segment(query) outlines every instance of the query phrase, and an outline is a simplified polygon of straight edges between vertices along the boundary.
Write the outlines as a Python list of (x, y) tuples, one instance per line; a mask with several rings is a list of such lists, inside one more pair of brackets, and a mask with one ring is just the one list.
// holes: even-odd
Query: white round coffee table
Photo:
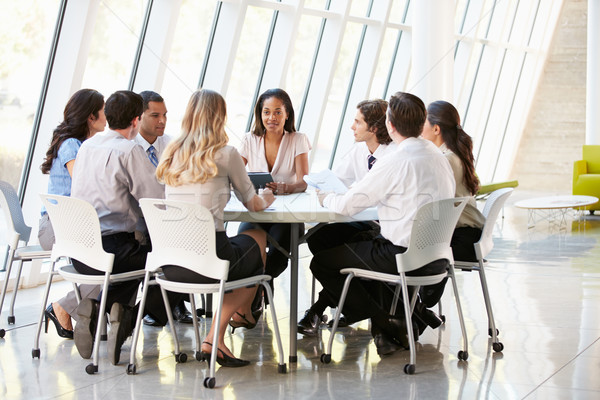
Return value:
[(566, 226), (566, 216), (569, 210), (583, 211), (585, 206), (591, 205), (596, 203), (600, 200), (594, 196), (572, 195), (562, 195), (558, 196), (553, 196), (541, 197), (518, 201), (515, 204), (516, 207), (528, 210), (528, 227), (533, 227), (538, 222), (544, 220), (551, 222), (558, 222), (559, 227)]

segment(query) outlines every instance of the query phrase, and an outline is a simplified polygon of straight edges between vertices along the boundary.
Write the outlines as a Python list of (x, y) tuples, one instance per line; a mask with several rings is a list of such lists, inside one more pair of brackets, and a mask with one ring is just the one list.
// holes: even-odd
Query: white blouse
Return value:
[(296, 183), (296, 178), (295, 157), (301, 154), (308, 153), (311, 149), (311, 145), (306, 135), (298, 132), (289, 132), (285, 131), (283, 136), (273, 168), (269, 171), (265, 151), (264, 136), (256, 136), (250, 132), (246, 134), (242, 141), (239, 151), (241, 156), (247, 160), (247, 170), (251, 172), (270, 172), (275, 182)]

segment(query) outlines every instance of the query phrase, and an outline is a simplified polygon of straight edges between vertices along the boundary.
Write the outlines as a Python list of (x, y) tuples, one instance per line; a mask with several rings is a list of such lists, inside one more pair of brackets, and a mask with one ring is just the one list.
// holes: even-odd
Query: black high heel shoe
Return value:
[[(258, 317), (257, 319), (253, 312), (253, 315), (254, 319), (255, 317), (255, 322), (251, 322), (247, 319), (245, 314), (241, 314), (238, 312), (235, 313), (242, 318), (243, 322), (233, 320), (233, 319), (229, 321), (229, 325), (230, 325), (232, 329), (231, 333), (233, 334), (236, 328), (238, 328), (242, 327), (248, 329), (252, 329), (257, 325)], [(262, 310), (258, 316), (260, 317), (260, 314), (262, 314)]]
[(73, 331), (63, 328), (58, 320), (54, 311), (51, 303), (46, 309), (44, 314), (45, 320), (45, 332), (46, 334), (48, 331), (49, 318), (54, 324), (56, 329), (59, 336), (64, 338), (73, 339)]
[[(217, 354), (222, 354), (223, 357), (220, 357), (217, 355), (217, 363), (223, 367), (229, 367), (233, 368), (238, 367), (242, 367), (250, 364), (249, 361), (229, 356), (222, 351), (221, 349), (217, 348)], [(201, 356), (203, 361), (207, 361), (210, 365), (211, 353), (209, 352), (201, 351)], [(206, 344), (212, 347), (212, 343), (205, 341), (202, 343)]]

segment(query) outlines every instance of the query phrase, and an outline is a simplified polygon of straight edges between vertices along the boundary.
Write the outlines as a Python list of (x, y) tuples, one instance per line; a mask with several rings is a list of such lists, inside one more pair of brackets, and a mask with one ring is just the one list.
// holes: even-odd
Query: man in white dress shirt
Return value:
[[(356, 114), (351, 128), (356, 142), (333, 171), (338, 178), (348, 187), (366, 177), (377, 160), (394, 152), (397, 148), (388, 133), (385, 122), (388, 103), (384, 99), (362, 100), (357, 106)], [(348, 242), (364, 240), (375, 237), (379, 232), (378, 225), (373, 222), (353, 222), (349, 223), (335, 223), (326, 225), (319, 228), (306, 240), (312, 254), (341, 245)], [(306, 311), (305, 316), (298, 322), (298, 332), (308, 336), (317, 336), (321, 321), (325, 320), (323, 314), (327, 306), (327, 301), (319, 295), (319, 299)], [(356, 321), (349, 321), (343, 315), (338, 326), (345, 326)]]
[[(119, 273), (143, 269), (150, 247), (137, 241), (134, 232), (140, 225), (141, 211), (138, 200), (145, 197), (164, 198), (164, 186), (155, 179), (155, 169), (144, 150), (132, 140), (138, 133), (143, 106), (142, 96), (130, 91), (116, 91), (105, 102), (105, 112), (110, 130), (101, 135), (96, 135), (83, 143), (78, 153), (74, 168), (71, 196), (85, 200), (94, 206), (98, 213), (102, 235), (102, 244), (105, 251), (115, 254), (113, 273)], [(110, 285), (107, 294), (107, 308), (110, 312), (111, 328), (108, 339), (108, 352), (113, 365), (119, 362), (121, 346), (133, 329), (136, 313), (131, 306), (135, 301), (139, 280)], [(96, 319), (99, 311), (97, 301), (84, 298), (76, 310), (81, 318), (75, 328), (74, 337), (76, 346), (82, 357), (89, 358), (92, 352)], [(148, 295), (145, 311), (161, 321), (166, 315), (160, 292), (155, 290)], [(73, 259), (73, 265), (80, 273), (97, 274), (97, 271)]]
[[(349, 243), (316, 253), (311, 262), (311, 270), (324, 289), (321, 294), (327, 299), (330, 307), (335, 307), (340, 297), (346, 276), (339, 273), (342, 268), (360, 268), (387, 273), (397, 273), (395, 255), (406, 251), (415, 214), (420, 207), (428, 202), (454, 197), (455, 185), (453, 173), (447, 160), (441, 152), (428, 141), (420, 137), (426, 116), (426, 108), (422, 101), (414, 95), (398, 92), (391, 97), (386, 116), (386, 126), (391, 138), (399, 145), (393, 155), (377, 161), (366, 178), (358, 182), (345, 194), (319, 193), (319, 199), (324, 206), (338, 213), (346, 215), (353, 215), (369, 207), (377, 207), (382, 234), (373, 239)], [(402, 346), (408, 348), (407, 328), (403, 317), (387, 315), (389, 308), (373, 295), (372, 284), (356, 279), (351, 282), (343, 311), (347, 318), (354, 321), (370, 318), (377, 351), (381, 355), (392, 353)], [(442, 273), (446, 270), (447, 260), (438, 260), (412, 272), (415, 275)]]
[(351, 128), (354, 134), (355, 143), (347, 154), (343, 157), (341, 161), (333, 170), (336, 176), (348, 187), (362, 179), (369, 171), (377, 160), (391, 153), (397, 149), (397, 145), (393, 142), (388, 133), (385, 124), (385, 115), (387, 108), (387, 101), (380, 99), (365, 100), (358, 103), (356, 113), (353, 124)]

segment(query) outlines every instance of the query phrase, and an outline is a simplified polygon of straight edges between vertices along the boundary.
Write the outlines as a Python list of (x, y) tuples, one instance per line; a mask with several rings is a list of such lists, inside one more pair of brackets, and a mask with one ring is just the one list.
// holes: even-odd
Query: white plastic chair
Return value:
[[(340, 273), (347, 274), (334, 321), (326, 352), (321, 357), (322, 363), (329, 363), (331, 359), (331, 351), (335, 333), (350, 283), (354, 277), (385, 282), (389, 284), (397, 285), (395, 300), (391, 312), (395, 312), (398, 291), (401, 289), (407, 328), (410, 350), (410, 362), (404, 366), (404, 372), (408, 374), (415, 374), (416, 354), (412, 324), (412, 314), (420, 286), (431, 285), (441, 282), (446, 276), (454, 274), (452, 252), (450, 245), (452, 234), (461, 213), (467, 202), (467, 198), (451, 198), (425, 204), (418, 210), (412, 227), (409, 245), (405, 253), (397, 254), (396, 259), (398, 274), (390, 274), (355, 268), (342, 269)], [(416, 270), (432, 262), (441, 259), (447, 259), (450, 264), (447, 271), (441, 274), (426, 276), (406, 276), (407, 272)], [(467, 338), (457, 285), (452, 278), (454, 292), (463, 338), (463, 350), (458, 351), (458, 358), (463, 361), (468, 359), (468, 345)], [(409, 300), (408, 286), (415, 287)]]
[[(214, 220), (209, 210), (197, 204), (186, 202), (157, 199), (141, 199), (140, 204), (148, 229), (152, 244), (152, 252), (148, 253), (142, 296), (130, 353), (130, 363), (127, 368), (127, 374), (136, 374), (135, 357), (135, 350), (139, 333), (142, 325), (143, 310), (151, 277), (155, 275), (156, 283), (160, 285), (165, 303), (169, 324), (175, 343), (175, 357), (177, 362), (182, 363), (187, 360), (187, 355), (180, 352), (174, 323), (166, 291), (190, 294), (191, 307), (195, 309), (194, 294), (219, 293), (216, 302), (216, 312), (212, 323), (217, 323), (212, 343), (218, 343), (220, 319), (224, 293), (239, 288), (248, 287), (261, 284), (264, 288), (272, 305), (272, 293), (268, 283), (272, 277), (268, 275), (260, 275), (234, 281), (226, 282), (229, 268), (229, 261), (219, 259), (216, 254), (215, 233)], [(211, 279), (218, 280), (218, 283), (203, 284), (172, 281), (165, 278), (163, 274), (158, 274), (160, 268), (166, 265), (176, 265)], [(279, 353), (278, 372), (286, 373), (286, 365), (274, 306), (270, 307)], [(204, 387), (215, 388), (215, 364), (218, 346), (214, 345), (212, 349), (209, 374), (204, 381)], [(196, 313), (192, 313), (196, 343), (195, 358), (201, 360), (201, 345)]]
[(474, 244), (477, 262), (461, 261), (455, 260), (455, 268), (465, 271), (470, 271), (475, 270), (479, 272), (483, 295), (488, 316), (488, 332), (492, 339), (492, 347), (495, 352), (501, 352), (504, 348), (503, 344), (499, 341), (497, 336), (499, 332), (496, 327), (493, 315), (491, 302), (485, 274), (485, 266), (488, 262), (485, 258), (493, 248), (494, 244), (492, 235), (497, 218), (500, 212), (503, 208), (506, 200), (513, 192), (513, 188), (502, 188), (491, 193), (486, 202), (482, 213), (486, 218), (481, 237), (479, 241)]
[[(116, 274), (112, 274), (114, 255), (103, 250), (100, 226), (97, 212), (92, 205), (81, 199), (57, 195), (41, 194), (40, 196), (47, 211), (55, 233), (55, 243), (53, 247), (51, 257), (52, 265), (48, 278), (46, 286), (32, 354), (33, 358), (40, 358), (39, 339), (46, 305), (53, 277), (58, 273), (66, 280), (78, 284), (102, 285), (102, 291), (93, 351), (93, 362), (84, 368), (89, 375), (98, 371), (99, 348), (102, 331), (106, 324), (106, 300), (109, 283), (114, 283), (132, 280), (141, 279), (144, 275), (144, 270), (134, 271)], [(62, 258), (75, 259), (102, 273), (98, 275), (91, 275), (78, 273), (71, 264), (55, 269), (56, 263)]]
[[(0, 270), (6, 270), (4, 283), (0, 299), (0, 314), (2, 310), (8, 285), (13, 262), (17, 260), (18, 264), (15, 280), (15, 284), (9, 311), (8, 324), (15, 324), (14, 307), (19, 283), (22, 270), (22, 265), (24, 261), (31, 261), (35, 259), (41, 259), (50, 258), (51, 251), (45, 251), (38, 245), (26, 245), (29, 241), (31, 232), (31, 228), (25, 224), (22, 209), (15, 189), (8, 182), (0, 181), (0, 207), (3, 211), (6, 223), (8, 246), (7, 253), (3, 255), (4, 259), (4, 265)], [(5, 329), (0, 329), (0, 338), (4, 337), (5, 333)], [(19, 242), (23, 242), (25, 246), (19, 246)]]

